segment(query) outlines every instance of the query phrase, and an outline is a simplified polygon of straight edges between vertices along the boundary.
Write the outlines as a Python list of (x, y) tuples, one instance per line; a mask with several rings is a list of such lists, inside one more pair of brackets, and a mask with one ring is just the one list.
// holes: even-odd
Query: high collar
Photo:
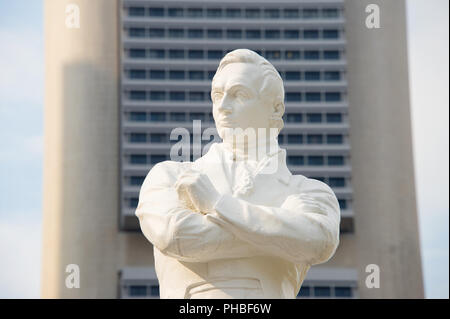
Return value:
[[(273, 150), (260, 160), (259, 161), (255, 161), (258, 168), (256, 175), (265, 174), (272, 175), (285, 184), (289, 184), (292, 175), (286, 164), (286, 150), (279, 147), (277, 143)], [(223, 143), (213, 143), (206, 154), (196, 161), (198, 167), (200, 168), (203, 163), (225, 164), (222, 162), (226, 162), (231, 165), (235, 159), (234, 153), (227, 148)], [(265, 168), (270, 168), (272, 167), (277, 167), (272, 171), (274, 172), (265, 170)]]

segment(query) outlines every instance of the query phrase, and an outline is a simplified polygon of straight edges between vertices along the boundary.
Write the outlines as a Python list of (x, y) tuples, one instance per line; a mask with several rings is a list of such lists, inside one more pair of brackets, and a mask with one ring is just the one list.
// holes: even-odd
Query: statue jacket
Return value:
[[(278, 148), (259, 162), (256, 171), (242, 169), (233, 164), (233, 154), (224, 147), (223, 143), (214, 143), (205, 155), (193, 162), (182, 162), (166, 161), (156, 164), (147, 175), (141, 188), (136, 212), (143, 234), (154, 246), (155, 267), (159, 282), (161, 298), (295, 298), (310, 267), (328, 260), (335, 253), (339, 240), (340, 213), (338, 201), (330, 187), (323, 182), (300, 175), (292, 175), (286, 165), (286, 150)], [(185, 169), (195, 169), (207, 175), (221, 196), (214, 206), (214, 212), (205, 214), (191, 210), (181, 203), (174, 187), (178, 177)]]

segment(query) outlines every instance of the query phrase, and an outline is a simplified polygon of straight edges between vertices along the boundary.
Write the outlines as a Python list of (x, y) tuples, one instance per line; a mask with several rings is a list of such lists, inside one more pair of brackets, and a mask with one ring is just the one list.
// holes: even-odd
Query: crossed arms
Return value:
[(333, 255), (339, 241), (339, 205), (333, 192), (325, 183), (306, 178), (301, 187), (301, 192), (287, 197), (280, 208), (252, 204), (244, 200), (235, 198), (230, 195), (206, 196), (202, 196), (201, 191), (210, 188), (203, 174), (192, 174), (184, 178), (184, 190), (189, 190), (192, 196), (193, 206), (200, 207), (202, 211), (195, 211), (180, 200), (180, 181), (178, 177), (181, 172), (176, 162), (163, 162), (156, 165), (148, 174), (141, 189), (138, 207), (136, 211), (142, 231), (148, 240), (162, 252), (167, 255), (186, 262), (206, 262), (217, 259), (248, 257), (266, 255), (277, 256), (294, 263), (306, 263), (311, 265), (324, 262)]

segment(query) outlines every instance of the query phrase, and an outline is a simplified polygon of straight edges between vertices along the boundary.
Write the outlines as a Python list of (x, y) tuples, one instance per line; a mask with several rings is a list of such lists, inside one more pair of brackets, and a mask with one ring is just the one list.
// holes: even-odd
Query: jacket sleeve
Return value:
[(214, 259), (248, 257), (263, 254), (258, 249), (243, 241), (227, 230), (207, 218), (207, 216), (197, 212), (193, 212), (184, 207), (179, 201), (177, 192), (173, 186), (177, 179), (180, 162), (162, 162), (154, 166), (145, 179), (140, 191), (138, 205), (135, 213), (139, 220), (141, 229), (146, 238), (158, 249), (163, 253), (182, 261), (191, 262), (206, 262)]
[(281, 257), (295, 263), (306, 263), (310, 265), (326, 262), (334, 253), (339, 243), (339, 232), (340, 214), (339, 205), (335, 195), (329, 186), (317, 180), (305, 178), (299, 189), (299, 193), (288, 196), (280, 207), (270, 207), (251, 204), (244, 200), (227, 195), (223, 195), (216, 204), (213, 213), (207, 216), (217, 223), (228, 229), (240, 238), (254, 245), (269, 254)]

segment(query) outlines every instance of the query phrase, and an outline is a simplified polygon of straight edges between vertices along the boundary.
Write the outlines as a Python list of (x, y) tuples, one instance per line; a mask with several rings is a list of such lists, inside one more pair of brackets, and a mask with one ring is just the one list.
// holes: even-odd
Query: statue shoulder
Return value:
[(311, 178), (309, 178), (303, 175), (293, 175), (292, 178), (293, 187), (296, 187), (299, 192), (316, 191), (324, 191), (334, 193), (330, 187), (325, 183), (319, 180)]

